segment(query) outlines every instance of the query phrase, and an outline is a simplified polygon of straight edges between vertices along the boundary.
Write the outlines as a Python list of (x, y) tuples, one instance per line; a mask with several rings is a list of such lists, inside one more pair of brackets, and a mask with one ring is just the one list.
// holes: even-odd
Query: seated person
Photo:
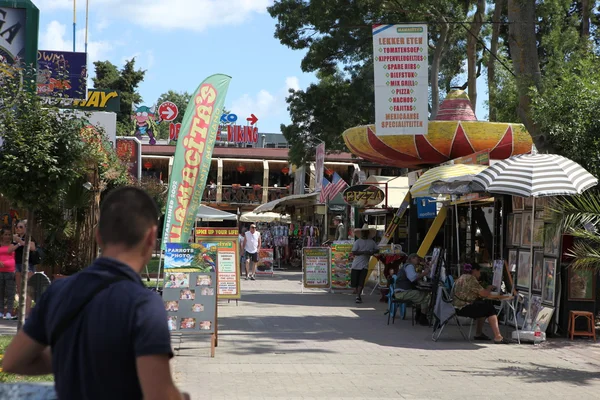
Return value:
[(457, 315), (474, 319), (476, 320), (476, 333), (474, 339), (487, 341), (492, 340), (482, 332), (485, 319), (487, 318), (494, 334), (494, 343), (499, 344), (506, 344), (511, 343), (501, 335), (498, 324), (498, 320), (495, 308), (491, 301), (486, 299), (495, 288), (493, 286), (489, 286), (485, 289), (480, 285), (479, 280), (481, 276), (481, 267), (477, 264), (465, 264), (463, 271), (465, 271), (456, 282), (454, 287), (453, 300), (453, 304), (457, 311)]
[(418, 255), (413, 253), (409, 256), (406, 264), (398, 270), (394, 296), (397, 300), (409, 302), (418, 305), (416, 317), (418, 323), (425, 326), (429, 326), (429, 321), (427, 317), (431, 297), (429, 291), (421, 291), (417, 289), (416, 285), (418, 281), (429, 274), (429, 268), (425, 268), (420, 274), (416, 272), (416, 267), (422, 258)]

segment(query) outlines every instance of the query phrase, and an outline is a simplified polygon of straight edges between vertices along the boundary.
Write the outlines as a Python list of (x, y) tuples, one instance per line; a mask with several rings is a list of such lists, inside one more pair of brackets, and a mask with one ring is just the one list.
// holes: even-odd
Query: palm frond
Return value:
[(600, 270), (600, 252), (598, 247), (590, 245), (588, 242), (580, 241), (575, 243), (573, 247), (566, 253), (566, 255), (573, 258), (570, 268), (577, 269), (589, 269)]
[(551, 237), (558, 232), (570, 232), (576, 229), (580, 229), (586, 226), (596, 226), (600, 225), (600, 194), (596, 191), (589, 191), (581, 195), (557, 198), (550, 207), (551, 217), (551, 223), (546, 231)]

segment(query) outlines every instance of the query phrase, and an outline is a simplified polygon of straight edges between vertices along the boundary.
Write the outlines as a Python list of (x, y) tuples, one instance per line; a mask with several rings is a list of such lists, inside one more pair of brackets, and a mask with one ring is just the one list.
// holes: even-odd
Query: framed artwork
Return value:
[(511, 241), (513, 246), (519, 246), (521, 242), (521, 237), (522, 219), (522, 215), (520, 214), (515, 214), (514, 217), (514, 222), (512, 236), (512, 241)]
[(542, 306), (540, 310), (537, 315), (533, 325), (535, 327), (538, 323), (541, 331), (544, 332), (546, 331), (551, 321), (554, 310), (553, 307)]
[(515, 248), (514, 250), (509, 250), (508, 255), (508, 266), (510, 271), (512, 272), (516, 272), (517, 268), (518, 260), (518, 252)]
[(532, 275), (532, 281), (531, 290), (537, 292), (541, 293), (543, 286), (543, 259), (544, 255), (542, 251), (538, 251), (534, 252)]
[(549, 304), (554, 305), (555, 297), (556, 274), (556, 270), (557, 260), (555, 259), (544, 258), (544, 275), (543, 279), (542, 302)]
[(517, 279), (517, 286), (522, 289), (528, 290), (530, 288), (531, 278), (531, 255), (530, 251), (520, 250), (518, 256)]
[(512, 196), (512, 207), (513, 211), (523, 210), (524, 208), (524, 201), (523, 203), (524, 198), (522, 197), (516, 196)]
[(493, 275), (492, 284), (496, 289), (494, 290), (499, 292), (502, 285), (503, 272), (504, 266), (504, 260), (494, 260), (493, 265)]
[[(543, 307), (542, 302), (541, 296), (537, 295), (532, 295), (530, 303), (530, 315), (526, 317), (527, 325), (525, 330), (529, 330), (533, 331), (535, 328), (534, 321), (536, 320), (539, 313)], [(528, 324), (531, 323), (531, 325)]]
[(534, 222), (533, 239), (533, 245), (534, 247), (538, 247), (540, 248), (544, 246), (544, 224), (543, 220), (535, 220)]
[(557, 231), (554, 235), (545, 234), (544, 241), (544, 253), (550, 256), (557, 257), (559, 256), (560, 238), (561, 237), (560, 232)]
[(569, 278), (568, 287), (568, 301), (595, 301), (595, 272), (591, 269), (579, 269), (575, 270), (569, 266), (568, 280)]
[(518, 301), (516, 310), (517, 318), (517, 323), (520, 329), (522, 329), (526, 323), (529, 304), (529, 296), (527, 292), (518, 292)]
[(533, 205), (534, 198), (532, 197), (528, 197), (524, 198), (524, 208), (527, 209), (532, 209)]
[(506, 239), (505, 240), (507, 246), (511, 246), (513, 244), (512, 239), (513, 230), (514, 224), (514, 214), (510, 214), (507, 219)]
[(530, 247), (532, 242), (532, 213), (522, 213), (522, 223), (521, 246), (523, 247)]

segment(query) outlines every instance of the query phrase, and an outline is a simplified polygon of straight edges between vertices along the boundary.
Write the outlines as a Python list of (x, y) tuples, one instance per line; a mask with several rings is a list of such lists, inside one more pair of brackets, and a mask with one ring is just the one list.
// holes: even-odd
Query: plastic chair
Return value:
[(411, 315), (411, 320), (413, 327), (415, 324), (415, 306), (412, 302), (404, 301), (399, 300), (394, 297), (397, 275), (394, 274), (389, 281), (389, 293), (387, 294), (388, 300), (388, 309), (384, 315), (388, 316), (387, 324), (389, 325), (391, 319), (393, 325), (395, 322), (395, 318), (398, 311), (400, 312), (400, 317), (403, 321), (406, 316), (406, 311), (407, 305), (411, 306), (412, 310)]

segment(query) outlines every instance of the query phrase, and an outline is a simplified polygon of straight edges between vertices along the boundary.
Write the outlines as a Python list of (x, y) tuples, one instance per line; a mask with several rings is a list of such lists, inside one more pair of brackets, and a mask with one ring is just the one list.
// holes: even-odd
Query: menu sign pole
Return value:
[(331, 281), (330, 277), (331, 271), (331, 252), (329, 247), (319, 247), (317, 248), (305, 248), (302, 250), (303, 282), (303, 288), (325, 288), (329, 289), (331, 286)]
[(380, 136), (391, 135), (427, 135), (429, 112), (428, 43), (427, 25), (419, 24), (407, 25), (373, 25), (374, 54), (374, 69), (376, 120), (376, 135)]

